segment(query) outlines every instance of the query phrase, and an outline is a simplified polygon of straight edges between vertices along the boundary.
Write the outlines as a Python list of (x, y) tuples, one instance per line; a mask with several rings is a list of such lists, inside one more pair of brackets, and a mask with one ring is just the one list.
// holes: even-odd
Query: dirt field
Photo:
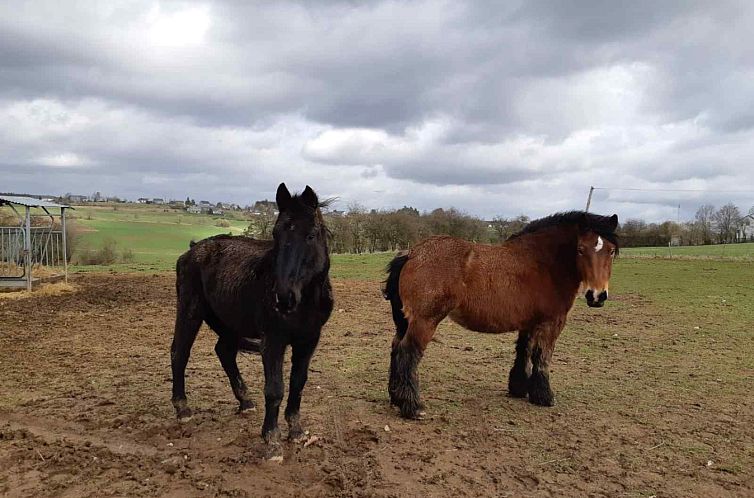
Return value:
[[(648, 295), (624, 292), (598, 312), (578, 302), (556, 350), (551, 380), (559, 403), (553, 409), (506, 397), (507, 372), (513, 360), (513, 335), (496, 336), (467, 333), (455, 325), (443, 323), (420, 368), (427, 418), (419, 422), (401, 420), (387, 402), (386, 384), (392, 328), (388, 305), (381, 299), (378, 282), (335, 280), (336, 308), (316, 355), (302, 405), (302, 417), (314, 440), (309, 446), (286, 444), (283, 464), (262, 461), (261, 410), (241, 417), (214, 351), (214, 333), (203, 328), (188, 366), (187, 393), (196, 414), (189, 423), (177, 423), (170, 401), (169, 347), (174, 316), (174, 276), (89, 274), (74, 277), (74, 293), (0, 300), (0, 493), (9, 496), (107, 496), (111, 495), (244, 496), (754, 496), (754, 403), (751, 366), (752, 340), (745, 330), (728, 330), (723, 316), (711, 311), (700, 321), (692, 321), (683, 309), (675, 315)], [(245, 355), (238, 361), (259, 406), (263, 406), (260, 358)]]

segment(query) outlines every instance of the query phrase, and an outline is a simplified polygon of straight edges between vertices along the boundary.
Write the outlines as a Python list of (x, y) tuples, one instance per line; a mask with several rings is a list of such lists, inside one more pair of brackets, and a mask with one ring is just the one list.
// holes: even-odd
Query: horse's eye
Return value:
[(315, 234), (313, 233), (311, 233), (307, 235), (307, 240), (313, 240), (315, 238)]
[(577, 249), (579, 255), (584, 255), (584, 248), (580, 246)]
[(610, 251), (610, 255), (613, 256), (614, 256), (616, 251), (614, 250), (616, 249), (611, 249)]

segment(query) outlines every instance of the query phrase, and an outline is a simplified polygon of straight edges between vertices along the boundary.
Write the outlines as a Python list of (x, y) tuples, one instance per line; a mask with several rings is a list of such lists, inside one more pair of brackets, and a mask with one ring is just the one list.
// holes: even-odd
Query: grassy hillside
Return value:
[[(191, 240), (198, 240), (214, 235), (224, 233), (240, 234), (248, 226), (248, 222), (242, 219), (191, 214), (181, 211), (155, 206), (119, 205), (115, 207), (95, 207), (85, 206), (77, 207), (74, 214), (78, 235), (78, 245), (95, 249), (101, 247), (106, 239), (114, 240), (118, 250), (128, 249), (133, 252), (134, 258), (133, 263), (156, 269), (172, 267), (177, 257), (187, 249)], [(229, 227), (217, 226), (223, 220), (228, 223)]]

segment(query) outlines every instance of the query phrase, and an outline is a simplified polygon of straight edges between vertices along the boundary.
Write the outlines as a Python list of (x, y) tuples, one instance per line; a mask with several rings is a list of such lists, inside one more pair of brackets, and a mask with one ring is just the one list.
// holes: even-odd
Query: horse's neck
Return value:
[(576, 262), (577, 246), (577, 231), (568, 227), (553, 227), (553, 228), (529, 234), (522, 235), (519, 241), (519, 249), (530, 257), (536, 260), (540, 266), (545, 266), (551, 274), (572, 280), (573, 285), (579, 286), (581, 280)]

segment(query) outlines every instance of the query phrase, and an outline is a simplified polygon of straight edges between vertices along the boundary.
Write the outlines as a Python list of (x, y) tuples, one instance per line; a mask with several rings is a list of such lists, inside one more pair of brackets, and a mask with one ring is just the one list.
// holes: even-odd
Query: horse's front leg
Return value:
[(288, 400), (285, 412), (285, 418), (289, 426), (289, 440), (296, 442), (301, 441), (304, 437), (304, 431), (301, 425), (300, 418), (300, 407), (302, 392), (308, 378), (309, 365), (313, 354), (318, 342), (320, 333), (318, 331), (310, 336), (292, 343), (291, 371)]
[(534, 404), (542, 406), (555, 406), (555, 400), (554, 394), (550, 386), (549, 375), (549, 368), (551, 361), (555, 343), (565, 324), (565, 318), (539, 325), (535, 330), (532, 339), (532, 347), (531, 358), (532, 370), (528, 387), (529, 401)]
[(282, 460), (282, 449), (280, 445), (280, 432), (278, 426), (279, 409), (284, 393), (283, 377), (282, 370), (286, 343), (274, 338), (274, 334), (268, 333), (262, 349), (262, 355), (265, 378), (265, 416), (262, 431), (262, 436), (265, 442), (270, 446), (268, 458)]
[(508, 391), (510, 396), (520, 398), (526, 397), (528, 393), (529, 383), (529, 377), (531, 373), (532, 366), (531, 361), (531, 330), (521, 330), (516, 341), (516, 355), (513, 366), (510, 371), (508, 382)]

